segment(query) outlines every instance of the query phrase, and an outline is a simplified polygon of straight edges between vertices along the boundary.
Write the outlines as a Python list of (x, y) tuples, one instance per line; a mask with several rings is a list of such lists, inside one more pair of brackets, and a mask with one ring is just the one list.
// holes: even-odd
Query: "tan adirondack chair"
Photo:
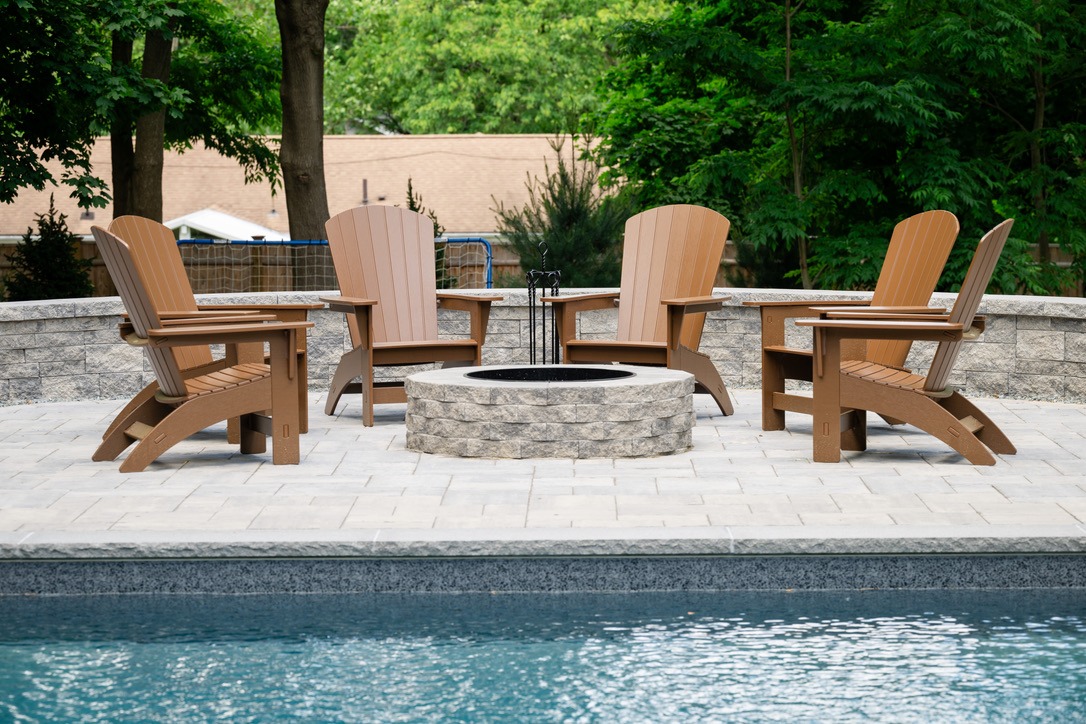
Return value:
[[(373, 405), (406, 401), (403, 379), (374, 381), (374, 367), (441, 363), (445, 366), (480, 365), (491, 303), (502, 298), (436, 292), (434, 225), (428, 217), (410, 210), (389, 206), (376, 205), (351, 208), (332, 217), (325, 225), (342, 296), (322, 298), (332, 310), (346, 313), (352, 349), (342, 356), (332, 380), (325, 408), (325, 413), (332, 416), (343, 393), (362, 393), (364, 426), (373, 426)], [(469, 312), (471, 337), (463, 339), (438, 339), (437, 307)]]
[[(964, 340), (977, 337), (983, 329), (983, 320), (975, 315), (1014, 221), (1006, 220), (987, 233), (980, 241), (956, 302), (948, 315), (879, 315), (875, 312), (830, 312), (825, 319), (800, 319), (796, 325), (813, 327), (815, 352), (813, 371), (814, 459), (818, 462), (839, 462), (843, 435), (861, 443), (853, 449), (866, 450), (865, 411), (872, 411), (911, 424), (947, 443), (976, 466), (995, 464), (993, 453), (1014, 454), (1016, 449), (996, 424), (958, 391), (946, 385)], [(895, 367), (864, 360), (843, 360), (841, 350), (844, 339), (872, 339), (889, 342), (933, 340), (939, 343), (927, 375), (917, 375)]]
[[(724, 382), (710, 357), (698, 351), (706, 312), (720, 309), (728, 298), (711, 296), (731, 222), (711, 209), (689, 205), (673, 205), (651, 209), (629, 218), (625, 227), (620, 292), (544, 298), (553, 308), (564, 363), (618, 363), (658, 366), (687, 371), (695, 376), (695, 391), (710, 393), (724, 416), (735, 412)], [(618, 306), (618, 328), (615, 340), (577, 339), (576, 318), (580, 312), (614, 307)]]
[[(240, 419), (240, 445), (242, 453), (258, 453), (266, 451), (266, 436), (272, 436), (274, 464), (294, 464), (299, 463), (300, 389), (304, 376), (298, 364), (298, 339), (312, 323), (306, 322), (253, 321), (245, 316), (207, 319), (163, 320), (127, 244), (98, 226), (91, 229), (106, 265), (128, 311), (128, 321), (122, 324), (122, 337), (131, 344), (142, 346), (156, 374), (159, 389), (150, 397), (124, 414), (93, 454), (94, 461), (113, 460), (134, 442), (138, 442), (119, 467), (122, 472), (139, 472), (174, 445), (214, 423), (236, 417)], [(198, 375), (184, 376), (174, 349), (190, 345), (225, 344), (229, 364), (218, 370)], [(269, 362), (237, 362), (237, 346), (266, 343), (270, 348)], [(270, 418), (258, 413), (270, 410)]]
[[(196, 317), (206, 318), (218, 316), (228, 317), (251, 314), (270, 315), (282, 322), (305, 321), (309, 310), (323, 308), (322, 304), (310, 303), (286, 304), (221, 304), (211, 305), (198, 303), (192, 290), (173, 232), (158, 221), (131, 215), (114, 218), (107, 230), (125, 241), (145, 283), (147, 290), (161, 317), (172, 320)], [(192, 377), (226, 367), (227, 361), (214, 359), (209, 344), (175, 348), (175, 355), (184, 375)], [(136, 395), (104, 434), (109, 435), (128, 412), (156, 394), (159, 383), (153, 382)], [(263, 361), (263, 345), (242, 346), (238, 353), (243, 361)], [(300, 389), (302, 408), (301, 432), (306, 432), (308, 427), (307, 382), (304, 378)], [(298, 366), (304, 376), (307, 370), (305, 335), (299, 335)], [(231, 442), (238, 442), (236, 424), (231, 421), (228, 437)]]
[[(744, 302), (748, 306), (760, 307), (761, 316), (762, 374), (762, 430), (781, 430), (785, 428), (785, 411), (811, 414), (810, 397), (786, 392), (786, 380), (812, 381), (812, 350), (789, 347), (785, 344), (786, 323), (789, 319), (818, 317), (823, 309), (835, 307), (862, 307), (874, 311), (892, 311), (896, 313), (925, 313), (944, 311), (927, 307), (959, 231), (959, 222), (951, 212), (937, 210), (920, 213), (898, 223), (893, 231), (877, 284), (870, 300), (844, 301), (818, 301)], [(862, 340), (853, 340), (841, 351), (845, 359), (864, 359), (893, 368), (903, 368), (912, 343), (907, 340), (874, 340), (864, 344)]]

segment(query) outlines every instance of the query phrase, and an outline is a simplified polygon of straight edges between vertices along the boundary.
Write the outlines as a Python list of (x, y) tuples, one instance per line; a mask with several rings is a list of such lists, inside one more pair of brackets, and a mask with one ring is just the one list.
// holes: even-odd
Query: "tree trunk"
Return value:
[[(132, 213), (132, 195), (131, 186), (135, 163), (133, 147), (133, 123), (131, 118), (118, 114), (113, 120), (111, 126), (112, 195), (113, 199), (113, 214), (114, 218)], [(112, 43), (112, 63), (115, 76), (119, 74), (119, 67), (131, 65), (133, 52), (133, 42), (124, 38), (119, 33), (114, 33)]]
[(329, 0), (276, 0), (275, 4), (282, 45), (283, 68), (280, 92), (283, 111), (280, 157), (291, 237), (295, 239), (319, 239), (325, 237), (324, 224), (329, 218), (323, 159), (323, 87), (324, 23)]
[[(166, 109), (161, 108), (153, 112), (145, 114), (138, 118), (135, 125), (134, 173), (132, 179), (132, 213), (159, 222), (163, 221), (163, 209), (162, 182), (164, 162), (165, 125)], [(172, 57), (172, 39), (158, 31), (146, 34), (142, 70), (143, 77), (160, 81), (168, 84)]]
[[(803, 149), (797, 137), (796, 124), (790, 102), (785, 107), (785, 114), (791, 155), (793, 194), (802, 205), (804, 198), (804, 180), (803, 176), (804, 164)], [(802, 6), (804, 1), (794, 4), (789, 0), (785, 4), (785, 82), (791, 82), (792, 78), (791, 66), (792, 52), (792, 19)], [(813, 282), (810, 275), (808, 260), (809, 254), (809, 240), (805, 231), (797, 243), (802, 287), (806, 289), (813, 289)]]

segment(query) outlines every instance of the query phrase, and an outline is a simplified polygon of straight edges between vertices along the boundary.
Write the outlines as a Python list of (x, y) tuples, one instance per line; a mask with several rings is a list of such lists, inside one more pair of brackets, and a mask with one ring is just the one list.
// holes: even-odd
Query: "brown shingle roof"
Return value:
[[(527, 199), (526, 179), (544, 175), (544, 162), (554, 165), (550, 135), (462, 135), (364, 136), (326, 136), (324, 152), (330, 214), (362, 203), (364, 179), (370, 203), (405, 205), (409, 176), (425, 207), (433, 210), (449, 235), (494, 232), (496, 199), (508, 207), (523, 205)], [(184, 154), (166, 152), (163, 184), (164, 220), (210, 207), (286, 233), (289, 228), (282, 188), (273, 200), (267, 183), (246, 184), (239, 164), (199, 145)], [(68, 216), (68, 226), (77, 233), (89, 234), (91, 224), (106, 225), (112, 217), (112, 207), (95, 210), (95, 220), (80, 220), (81, 212), (65, 187), (48, 187), (41, 193), (26, 188), (12, 204), (0, 204), (0, 235), (21, 235), (34, 225), (34, 215), (47, 211), (49, 193), (55, 194), (57, 208)], [(111, 179), (110, 140), (104, 137), (96, 143), (92, 156), (93, 169), (108, 183)]]

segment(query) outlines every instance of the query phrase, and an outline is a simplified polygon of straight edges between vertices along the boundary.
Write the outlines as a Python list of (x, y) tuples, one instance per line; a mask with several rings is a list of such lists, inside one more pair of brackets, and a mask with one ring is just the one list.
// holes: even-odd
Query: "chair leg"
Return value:
[(762, 356), (762, 383), (761, 387), (762, 399), (762, 430), (768, 431), (784, 430), (786, 426), (785, 412), (774, 407), (773, 397), (775, 393), (783, 393), (785, 389), (785, 377), (782, 364), (776, 357), (763, 351)]
[(114, 419), (102, 434), (103, 441), (112, 434), (131, 415), (133, 411), (146, 404), (147, 401), (153, 399), (155, 395), (159, 390), (157, 382), (152, 382), (135, 395), (120, 412), (116, 415)]
[(867, 423), (865, 410), (850, 410), (842, 414), (841, 449), (849, 451), (865, 451), (867, 447)]
[(841, 405), (848, 407), (862, 407), (882, 415), (889, 415), (916, 427), (944, 442), (974, 465), (995, 465), (995, 458), (981, 440), (952, 412), (940, 401), (917, 392), (858, 380), (842, 374), (841, 393)]
[(669, 367), (692, 373), (698, 385), (712, 396), (722, 414), (726, 416), (734, 414), (734, 408), (725, 384), (715, 366), (707, 355), (681, 345), (670, 357)]
[(126, 407), (126, 411), (116, 418), (99, 446), (92, 455), (92, 461), (107, 461), (116, 459), (118, 455), (135, 442), (135, 439), (128, 435), (127, 431), (135, 424), (140, 423), (153, 427), (170, 414), (173, 408), (158, 401), (153, 395), (143, 399), (139, 406), (130, 410)]
[(958, 419), (971, 416), (984, 426), (975, 433), (976, 437), (995, 453), (1002, 454), (1016, 454), (1016, 448), (994, 421), (978, 408), (970, 401), (956, 391), (953, 395), (940, 401), (942, 406)]
[(362, 374), (362, 355), (363, 351), (359, 346), (342, 355), (331, 382), (325, 406), (325, 415), (335, 415), (335, 410), (342, 395), (353, 380)]

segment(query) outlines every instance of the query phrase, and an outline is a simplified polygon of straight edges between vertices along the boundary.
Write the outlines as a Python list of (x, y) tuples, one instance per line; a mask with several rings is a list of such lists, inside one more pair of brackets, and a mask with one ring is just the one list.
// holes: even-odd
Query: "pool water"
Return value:
[(0, 598), (0, 721), (162, 722), (191, 721), (526, 721), (535, 722), (848, 721), (955, 722), (1086, 721), (1086, 591), (869, 592), (472, 595), (140, 596), (110, 597)]

